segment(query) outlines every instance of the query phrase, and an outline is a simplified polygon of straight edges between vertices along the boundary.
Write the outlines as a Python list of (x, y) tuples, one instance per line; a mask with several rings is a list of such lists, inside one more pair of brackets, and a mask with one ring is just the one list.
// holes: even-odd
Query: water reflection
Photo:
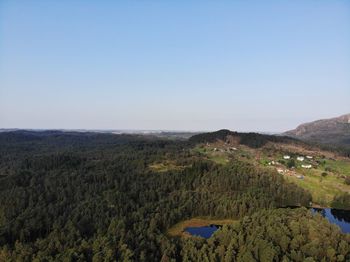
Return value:
[(348, 210), (333, 209), (329, 208), (322, 209), (316, 208), (312, 208), (312, 212), (316, 214), (316, 212), (320, 214), (332, 223), (338, 225), (344, 233), (350, 233), (350, 211)]
[(331, 214), (336, 218), (339, 220), (343, 220), (348, 223), (350, 223), (350, 214), (349, 216), (350, 211), (348, 210), (332, 209), (331, 210)]

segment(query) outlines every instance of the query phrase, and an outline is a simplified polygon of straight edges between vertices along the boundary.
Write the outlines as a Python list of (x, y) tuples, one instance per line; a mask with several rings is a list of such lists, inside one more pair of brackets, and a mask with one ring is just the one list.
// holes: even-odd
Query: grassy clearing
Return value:
[(228, 163), (229, 161), (229, 160), (226, 156), (222, 155), (214, 155), (210, 157), (211, 160), (219, 164), (224, 165)]
[(329, 168), (335, 172), (342, 175), (350, 176), (350, 163), (349, 161), (341, 160), (325, 160), (325, 164), (324, 166), (326, 170), (327, 166)]
[(227, 152), (214, 151), (214, 148), (208, 147), (204, 147), (198, 146), (194, 148), (193, 147), (193, 152), (199, 153), (207, 158), (212, 161), (218, 164), (224, 165), (230, 162)]
[(158, 172), (166, 172), (172, 170), (182, 170), (187, 167), (185, 166), (177, 165), (176, 163), (167, 160), (167, 161), (162, 162), (158, 163), (154, 163), (150, 165), (149, 164), (149, 168), (153, 171)]
[(330, 173), (324, 177), (322, 176), (323, 170), (315, 169), (308, 170), (302, 169), (297, 169), (296, 171), (301, 174), (304, 175), (304, 179), (299, 179), (294, 176), (284, 176), (287, 180), (293, 182), (298, 185), (306, 189), (312, 194), (313, 202), (322, 206), (330, 206), (335, 196), (346, 192), (350, 193), (350, 186), (344, 183), (344, 179), (332, 173)]
[(225, 225), (229, 224), (238, 223), (238, 220), (226, 219), (214, 219), (198, 217), (194, 218), (180, 222), (171, 227), (167, 232), (168, 235), (173, 237), (178, 236), (184, 236), (184, 232), (185, 228), (190, 227), (195, 227), (208, 226), (212, 224), (219, 225)]

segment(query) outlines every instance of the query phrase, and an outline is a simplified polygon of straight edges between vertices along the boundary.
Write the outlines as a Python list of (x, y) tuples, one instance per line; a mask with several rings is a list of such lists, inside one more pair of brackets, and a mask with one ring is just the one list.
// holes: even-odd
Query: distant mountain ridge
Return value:
[(350, 114), (346, 114), (341, 116), (333, 118), (319, 120), (299, 125), (296, 129), (288, 131), (282, 134), (284, 135), (296, 138), (307, 141), (316, 142), (323, 144), (328, 144), (339, 145), (343, 146), (350, 147)]

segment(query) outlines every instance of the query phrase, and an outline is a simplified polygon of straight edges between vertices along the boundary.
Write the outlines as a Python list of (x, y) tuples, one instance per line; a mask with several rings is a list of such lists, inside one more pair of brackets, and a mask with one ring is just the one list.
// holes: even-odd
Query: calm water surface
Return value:
[(197, 236), (199, 236), (205, 238), (210, 238), (213, 233), (218, 229), (219, 229), (220, 226), (214, 225), (209, 225), (211, 226), (193, 227), (189, 227), (185, 228), (185, 231), (192, 235)]
[(328, 222), (330, 222), (339, 226), (344, 233), (350, 233), (350, 210), (344, 210), (327, 208), (323, 209), (313, 208), (312, 211), (314, 213), (319, 213), (324, 217), (330, 221)]

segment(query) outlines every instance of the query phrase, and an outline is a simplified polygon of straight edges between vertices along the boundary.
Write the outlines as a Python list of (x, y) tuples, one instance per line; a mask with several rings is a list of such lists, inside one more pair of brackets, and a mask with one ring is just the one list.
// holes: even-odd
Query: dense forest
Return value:
[[(0, 133), (0, 261), (188, 261), (323, 261), (350, 261), (350, 236), (341, 233), (337, 227), (328, 223), (325, 219), (302, 208), (296, 209), (283, 208), (290, 206), (308, 206), (312, 199), (308, 192), (288, 182), (273, 172), (239, 161), (233, 161), (226, 165), (220, 165), (200, 157), (191, 151), (193, 144), (203, 140), (203, 136), (199, 135), (187, 141), (161, 139), (150, 136), (122, 135), (52, 131), (45, 132), (16, 131)], [(215, 218), (231, 218), (241, 220), (238, 224), (222, 227), (210, 239), (169, 237), (165, 231), (175, 223), (196, 216), (207, 216)], [(244, 143), (253, 147), (266, 143), (266, 136), (248, 135), (243, 138)], [(172, 165), (166, 170), (153, 169), (152, 164), (172, 161)], [(275, 139), (288, 140), (284, 137)]]

